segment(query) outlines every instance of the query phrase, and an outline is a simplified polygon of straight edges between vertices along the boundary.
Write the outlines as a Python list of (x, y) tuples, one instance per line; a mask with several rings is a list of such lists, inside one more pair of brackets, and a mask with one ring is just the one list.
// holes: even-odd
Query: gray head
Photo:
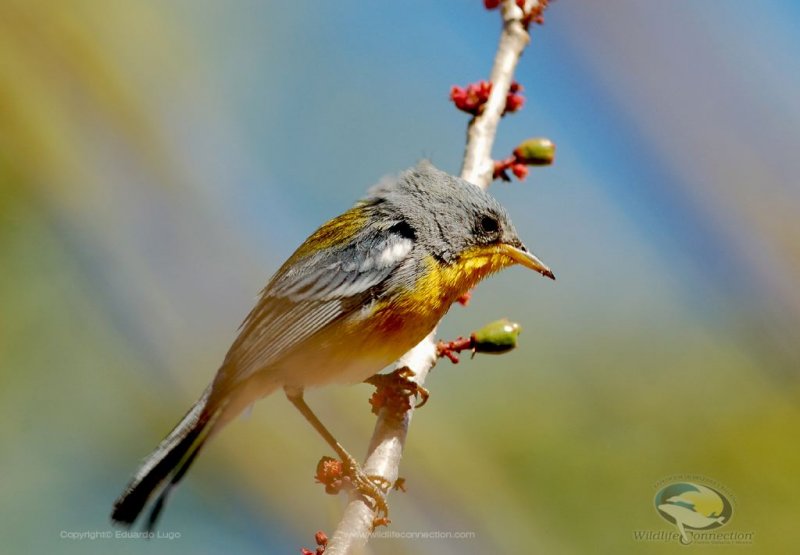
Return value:
[(399, 219), (408, 224), (416, 242), (432, 255), (447, 264), (453, 263), (466, 253), (489, 253), (508, 258), (507, 266), (517, 262), (553, 279), (553, 273), (527, 249), (519, 238), (507, 212), (496, 199), (480, 188), (464, 180), (439, 170), (427, 161), (422, 161), (416, 167), (408, 169), (396, 178), (380, 183), (370, 190), (363, 204), (370, 205), (384, 214), (386, 222)]

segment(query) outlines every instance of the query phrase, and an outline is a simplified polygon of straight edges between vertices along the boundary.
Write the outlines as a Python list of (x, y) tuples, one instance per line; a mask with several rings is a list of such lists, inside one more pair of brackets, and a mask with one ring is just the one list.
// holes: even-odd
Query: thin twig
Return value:
[[(493, 166), (491, 152), (498, 124), (505, 107), (505, 102), (520, 55), (529, 42), (529, 35), (522, 23), (523, 12), (513, 0), (506, 0), (502, 6), (503, 27), (491, 75), (492, 88), (490, 96), (481, 114), (473, 118), (469, 125), (461, 177), (486, 190), (492, 180)], [(387, 410), (383, 409), (379, 412), (363, 469), (369, 475), (380, 476), (389, 483), (397, 481), (403, 448), (414, 408), (414, 402), (401, 421), (387, 416)], [(342, 555), (359, 551), (366, 545), (373, 528), (375, 514), (369, 504), (359, 495), (354, 493), (350, 497), (341, 519), (326, 548), (325, 555)], [(416, 373), (414, 379), (421, 386), (436, 362), (435, 330), (396, 363), (397, 369), (407, 366)], [(529, 0), (526, 6), (528, 10), (539, 3), (535, 0)]]
[[(468, 128), (464, 157), (461, 173), (462, 178), (484, 189), (488, 188), (493, 176), (492, 148), (496, 135), (497, 127), (505, 108), (506, 99), (513, 77), (516, 66), (523, 51), (530, 41), (529, 35), (522, 23), (523, 12), (513, 0), (507, 0), (502, 4), (503, 28), (490, 77), (492, 88), (489, 98), (484, 106), (482, 113), (471, 121)], [(527, 10), (534, 8), (539, 1), (529, 1), (526, 6)]]

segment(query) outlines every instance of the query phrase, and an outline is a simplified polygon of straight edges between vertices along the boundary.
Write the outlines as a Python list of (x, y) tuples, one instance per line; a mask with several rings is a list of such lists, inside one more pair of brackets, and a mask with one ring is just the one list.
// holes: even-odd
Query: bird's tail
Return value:
[(147, 531), (152, 531), (172, 489), (176, 486), (187, 471), (210, 434), (222, 408), (212, 409), (209, 405), (210, 386), (173, 430), (165, 437), (154, 451), (147, 457), (123, 492), (114, 503), (111, 517), (114, 522), (127, 526), (133, 524), (152, 496), (161, 491), (150, 513), (146, 526)]

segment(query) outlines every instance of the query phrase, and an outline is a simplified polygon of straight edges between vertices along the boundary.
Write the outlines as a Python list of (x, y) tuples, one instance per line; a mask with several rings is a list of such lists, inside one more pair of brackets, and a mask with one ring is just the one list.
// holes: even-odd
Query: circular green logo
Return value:
[(686, 530), (709, 530), (718, 528), (728, 523), (732, 515), (732, 505), (725, 495), (710, 487), (692, 482), (675, 482), (663, 487), (655, 496), (654, 503), (658, 512), (663, 518), (677, 527), (681, 535), (681, 543), (687, 545), (693, 541)]

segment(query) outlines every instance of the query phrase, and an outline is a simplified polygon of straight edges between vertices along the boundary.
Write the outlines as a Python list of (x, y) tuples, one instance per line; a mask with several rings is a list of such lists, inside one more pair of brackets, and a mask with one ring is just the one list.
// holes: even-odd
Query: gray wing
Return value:
[(215, 382), (215, 390), (218, 384), (227, 390), (241, 383), (255, 373), (274, 364), (332, 322), (351, 314), (380, 293), (381, 287), (390, 274), (404, 263), (413, 247), (413, 235), (403, 223), (382, 230), (362, 231), (363, 240), (356, 238), (345, 247), (327, 249), (295, 262), (290, 268), (281, 270), (265, 288), (258, 303), (243, 323), (239, 336), (231, 347)]

